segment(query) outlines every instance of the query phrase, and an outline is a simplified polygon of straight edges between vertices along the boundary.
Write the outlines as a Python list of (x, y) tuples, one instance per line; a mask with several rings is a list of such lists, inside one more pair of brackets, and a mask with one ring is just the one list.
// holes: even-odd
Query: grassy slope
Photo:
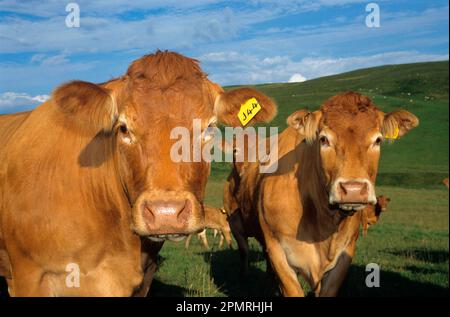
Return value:
[[(378, 224), (370, 229), (368, 236), (359, 240), (357, 253), (347, 279), (341, 291), (341, 296), (382, 295), (437, 295), (448, 294), (448, 265), (449, 261), (448, 230), (448, 191), (441, 183), (442, 179), (448, 176), (448, 110), (448, 61), (378, 67), (313, 80), (302, 83), (260, 85), (256, 87), (274, 98), (279, 103), (279, 114), (271, 125), (284, 129), (286, 117), (295, 110), (304, 107), (314, 110), (327, 98), (341, 91), (354, 90), (370, 96), (383, 111), (387, 112), (399, 107), (409, 110), (420, 118), (420, 126), (401, 140), (383, 146), (377, 192), (390, 196), (393, 200), (389, 209)], [(189, 250), (185, 251), (182, 244), (166, 243), (161, 253), (163, 261), (152, 290), (152, 295), (180, 296), (269, 295), (275, 293), (273, 285), (265, 280), (265, 264), (260, 254), (258, 245), (252, 240), (252, 268), (248, 281), (241, 282), (238, 277), (239, 257), (236, 250), (214, 250), (208, 253), (202, 250), (195, 237)], [(207, 190), (207, 202), (217, 206), (221, 205), (223, 180), (230, 167), (226, 163), (214, 164)], [(377, 262), (381, 268), (381, 287), (368, 289), (365, 285), (365, 265), (371, 262)]]

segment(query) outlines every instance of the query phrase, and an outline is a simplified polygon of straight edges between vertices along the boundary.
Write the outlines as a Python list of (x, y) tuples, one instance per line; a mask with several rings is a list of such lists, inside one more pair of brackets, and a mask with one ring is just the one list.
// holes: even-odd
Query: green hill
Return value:
[[(378, 184), (389, 185), (398, 185), (418, 187), (429, 186), (441, 186), (442, 179), (448, 176), (449, 126), (448, 118), (449, 110), (448, 88), (449, 68), (448, 60), (440, 62), (432, 62), (384, 66), (358, 70), (337, 75), (324, 77), (299, 83), (262, 84), (255, 87), (275, 99), (279, 106), (279, 111), (277, 116), (271, 124), (283, 130), (286, 126), (285, 121), (288, 115), (301, 108), (317, 109), (324, 100), (340, 92), (347, 91), (356, 91), (371, 97), (381, 110), (388, 112), (398, 108), (407, 109), (419, 117), (420, 125), (408, 135), (392, 144), (387, 144), (383, 146), (379, 173)], [(214, 164), (212, 173), (218, 175), (227, 172), (229, 167), (224, 164)]]

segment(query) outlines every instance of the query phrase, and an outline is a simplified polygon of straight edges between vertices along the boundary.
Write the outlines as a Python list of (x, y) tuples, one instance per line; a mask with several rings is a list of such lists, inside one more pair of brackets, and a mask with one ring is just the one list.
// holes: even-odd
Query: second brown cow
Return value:
[(418, 120), (412, 113), (402, 110), (385, 113), (379, 110), (368, 97), (351, 92), (330, 97), (315, 113), (304, 109), (292, 114), (287, 120), (289, 127), (278, 135), (278, 167), (275, 173), (259, 174), (258, 163), (236, 164), (225, 187), (225, 203), (229, 213), (237, 218), (245, 237), (254, 236), (263, 244), (280, 284), (280, 290), (284, 296), (303, 296), (304, 292), (299, 282), (298, 273), (303, 277), (317, 296), (336, 296), (354, 256), (360, 226), (363, 220), (363, 210), (377, 203), (374, 187), (382, 143), (385, 138), (397, 139), (418, 125)]

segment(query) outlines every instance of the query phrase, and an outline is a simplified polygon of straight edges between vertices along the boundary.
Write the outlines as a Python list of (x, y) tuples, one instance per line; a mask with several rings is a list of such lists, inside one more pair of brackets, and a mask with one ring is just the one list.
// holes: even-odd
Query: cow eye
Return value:
[(126, 124), (121, 124), (119, 127), (120, 134), (121, 133), (125, 135), (127, 135), (129, 132), (127, 127)]
[(377, 137), (377, 138), (374, 143), (375, 146), (379, 146), (382, 142), (382, 140), (383, 142), (382, 137)]
[(121, 140), (127, 144), (132, 144), (133, 142), (133, 138), (126, 124), (125, 123), (121, 123), (118, 129), (119, 130), (120, 138)]
[(321, 147), (322, 146), (329, 146), (330, 144), (328, 139), (325, 135), (321, 135), (319, 139)]

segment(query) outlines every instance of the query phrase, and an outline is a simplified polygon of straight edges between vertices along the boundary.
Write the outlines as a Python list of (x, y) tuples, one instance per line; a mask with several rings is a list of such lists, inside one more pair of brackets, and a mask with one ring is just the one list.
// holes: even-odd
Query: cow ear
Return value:
[(308, 143), (313, 143), (317, 137), (320, 121), (322, 117), (322, 112), (319, 110), (314, 112), (310, 112), (306, 109), (301, 109), (291, 114), (287, 119), (287, 124), (291, 127), (297, 130), (301, 134), (303, 135)]
[(396, 139), (401, 137), (409, 131), (414, 128), (418, 126), (419, 120), (416, 116), (409, 112), (405, 110), (397, 110), (389, 113), (384, 114), (382, 125), (382, 132), (383, 136), (387, 139)]
[(270, 98), (257, 90), (250, 88), (239, 88), (227, 91), (223, 91), (217, 96), (215, 101), (214, 110), (218, 118), (218, 121), (226, 125), (235, 127), (242, 126), (238, 116), (242, 105), (246, 103), (249, 99), (255, 98), (261, 107), (261, 109), (248, 124), (253, 124), (259, 122), (270, 122), (275, 116), (277, 112), (277, 107), (275, 102)]
[(66, 115), (66, 117), (74, 123), (77, 127), (91, 131), (110, 131), (117, 117), (118, 111), (113, 98), (110, 94), (108, 90), (98, 85), (92, 83), (80, 81), (74, 81), (62, 85), (55, 90), (52, 95), (52, 99), (57, 108)]
[(296, 111), (289, 116), (286, 121), (289, 126), (297, 130), (302, 129), (300, 128), (304, 127), (305, 122), (305, 118), (311, 113), (308, 109), (302, 109)]

